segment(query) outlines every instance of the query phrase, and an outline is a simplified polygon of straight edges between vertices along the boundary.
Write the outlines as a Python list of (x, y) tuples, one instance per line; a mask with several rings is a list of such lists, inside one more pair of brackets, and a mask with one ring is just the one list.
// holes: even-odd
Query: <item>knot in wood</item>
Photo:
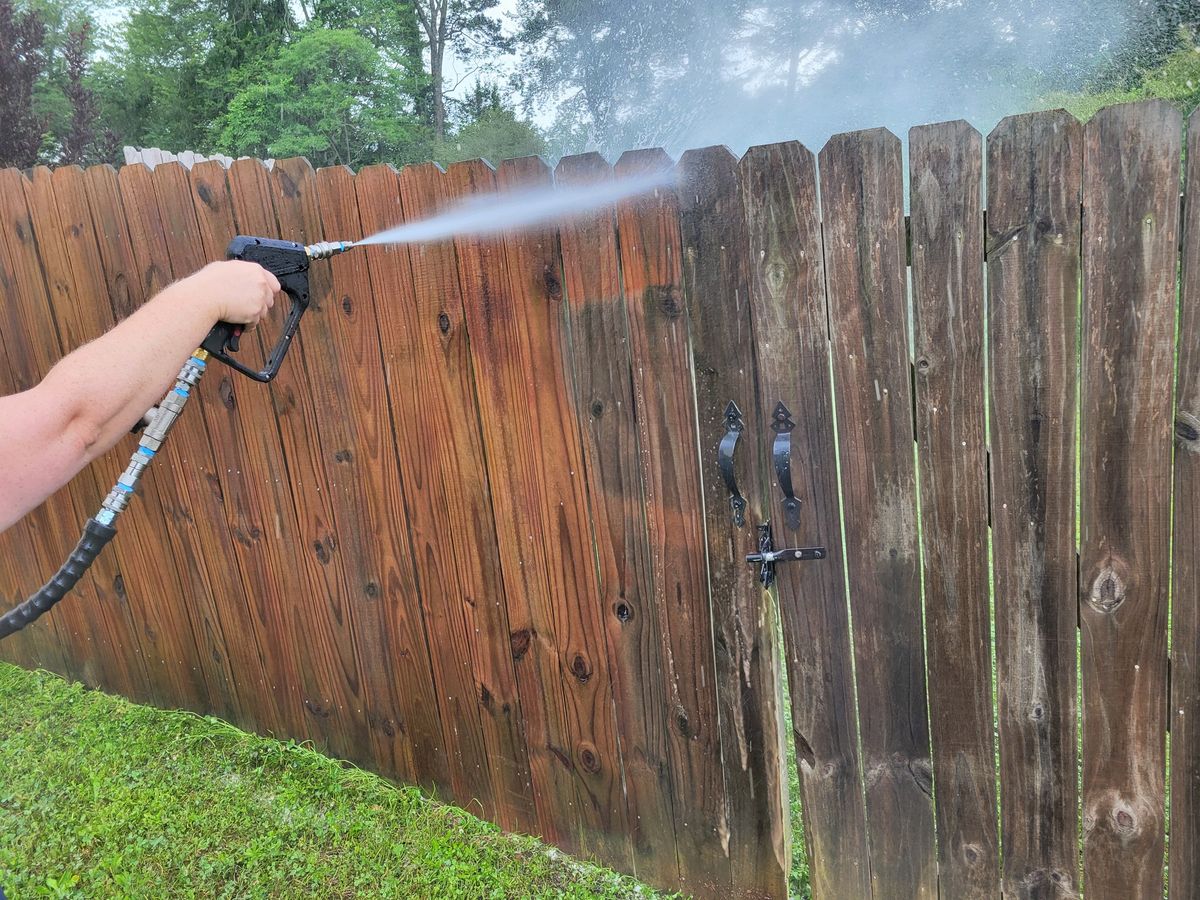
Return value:
[(374, 581), (368, 581), (364, 587), (364, 594), (370, 599), (376, 599), (380, 593), (379, 585)]
[(226, 409), (231, 411), (235, 409), (236, 405), (236, 401), (231, 381), (227, 377), (223, 377), (219, 385), (218, 392), (222, 403)]
[(440, 312), (437, 318), (439, 330), (444, 335), (449, 333), (451, 323), (448, 314), (444, 312)]
[(976, 866), (981, 860), (983, 855), (981, 848), (976, 844), (968, 843), (963, 846), (963, 859), (968, 866)]
[(1175, 417), (1175, 434), (1181, 446), (1193, 452), (1200, 450), (1200, 419), (1189, 413), (1180, 410)]
[(1111, 564), (1103, 567), (1094, 580), (1088, 598), (1089, 604), (1098, 612), (1108, 614), (1116, 610), (1124, 601), (1126, 594), (1126, 585), (1115, 568)]
[(586, 684), (590, 679), (592, 672), (587, 660), (582, 654), (577, 653), (574, 658), (571, 665), (571, 671), (575, 678), (582, 684)]
[(343, 311), (346, 315), (350, 315), (352, 313), (353, 307), (352, 299), (347, 295), (341, 299), (341, 304)]
[(615, 604), (614, 609), (614, 613), (620, 622), (625, 623), (631, 620), (633, 616), (633, 611), (630, 605), (623, 601)]
[(599, 773), (601, 766), (597, 750), (592, 744), (584, 742), (580, 745), (579, 754), (579, 763), (582, 769), (586, 772), (593, 775)]
[(510, 642), (513, 659), (517, 661), (521, 660), (528, 652), (532, 640), (533, 634), (532, 629), (523, 629), (513, 632), (510, 636)]

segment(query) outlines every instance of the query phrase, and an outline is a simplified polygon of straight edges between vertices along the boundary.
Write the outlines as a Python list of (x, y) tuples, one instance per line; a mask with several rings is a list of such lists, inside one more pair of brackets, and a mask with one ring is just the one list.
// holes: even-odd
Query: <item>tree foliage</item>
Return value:
[(47, 58), (45, 50), (46, 26), (41, 16), (32, 11), (17, 11), (12, 0), (0, 0), (0, 124), (0, 166), (30, 166), (36, 161), (47, 120), (34, 109), (33, 99), (36, 86), (45, 71)]

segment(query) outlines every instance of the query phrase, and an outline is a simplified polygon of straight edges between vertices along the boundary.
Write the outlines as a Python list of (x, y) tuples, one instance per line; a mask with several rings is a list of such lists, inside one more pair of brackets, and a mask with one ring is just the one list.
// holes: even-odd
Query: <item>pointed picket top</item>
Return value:
[(988, 143), (999, 139), (1021, 128), (1027, 128), (1032, 129), (1044, 123), (1052, 127), (1055, 131), (1064, 130), (1072, 125), (1081, 126), (1079, 120), (1063, 107), (1045, 110), (1011, 115), (1002, 118), (987, 136)]
[(560, 184), (581, 183), (591, 183), (611, 179), (613, 175), (613, 167), (599, 152), (590, 152), (562, 157), (555, 168), (555, 181)]
[(625, 151), (618, 159), (614, 167), (615, 173), (621, 177), (640, 174), (646, 174), (669, 170), (675, 165), (675, 161), (668, 155), (664, 149), (656, 147)]

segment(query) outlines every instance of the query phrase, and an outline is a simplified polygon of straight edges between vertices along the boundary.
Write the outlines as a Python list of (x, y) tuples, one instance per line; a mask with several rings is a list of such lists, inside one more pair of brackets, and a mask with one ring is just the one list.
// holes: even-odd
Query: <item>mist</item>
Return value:
[(557, 6), (559, 13), (526, 24), (526, 34), (538, 38), (535, 51), (521, 65), (518, 83), (533, 98), (527, 108), (549, 127), (554, 155), (598, 150), (613, 160), (624, 148), (662, 146), (675, 156), (688, 147), (723, 143), (739, 154), (755, 144), (798, 138), (816, 152), (833, 133), (884, 125), (903, 139), (911, 125), (963, 118), (986, 134), (1003, 116), (1049, 105), (1044, 98), (1057, 91), (1078, 91), (1104, 69), (1144, 24), (1147, 6), (1137, 0), (725, 0), (567, 0)]

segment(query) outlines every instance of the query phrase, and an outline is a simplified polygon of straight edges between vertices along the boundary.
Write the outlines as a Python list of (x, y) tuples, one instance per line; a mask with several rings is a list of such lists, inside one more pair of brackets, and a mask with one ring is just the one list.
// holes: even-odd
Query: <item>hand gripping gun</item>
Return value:
[(237, 235), (229, 245), (227, 258), (256, 262), (274, 274), (292, 303), (282, 331), (261, 370), (253, 370), (232, 357), (238, 350), (244, 326), (219, 321), (180, 370), (175, 385), (157, 406), (149, 410), (134, 430), (144, 427), (138, 446), (126, 468), (94, 517), (88, 520), (78, 544), (56, 574), (35, 594), (0, 618), (0, 640), (21, 629), (54, 607), (75, 585), (116, 533), (115, 522), (127, 505), (147, 467), (161, 447), (207, 367), (209, 358), (217, 359), (248, 377), (265, 384), (277, 375), (309, 303), (308, 272), (310, 261), (332, 257), (355, 246), (349, 242), (320, 242), (306, 246), (294, 242)]

